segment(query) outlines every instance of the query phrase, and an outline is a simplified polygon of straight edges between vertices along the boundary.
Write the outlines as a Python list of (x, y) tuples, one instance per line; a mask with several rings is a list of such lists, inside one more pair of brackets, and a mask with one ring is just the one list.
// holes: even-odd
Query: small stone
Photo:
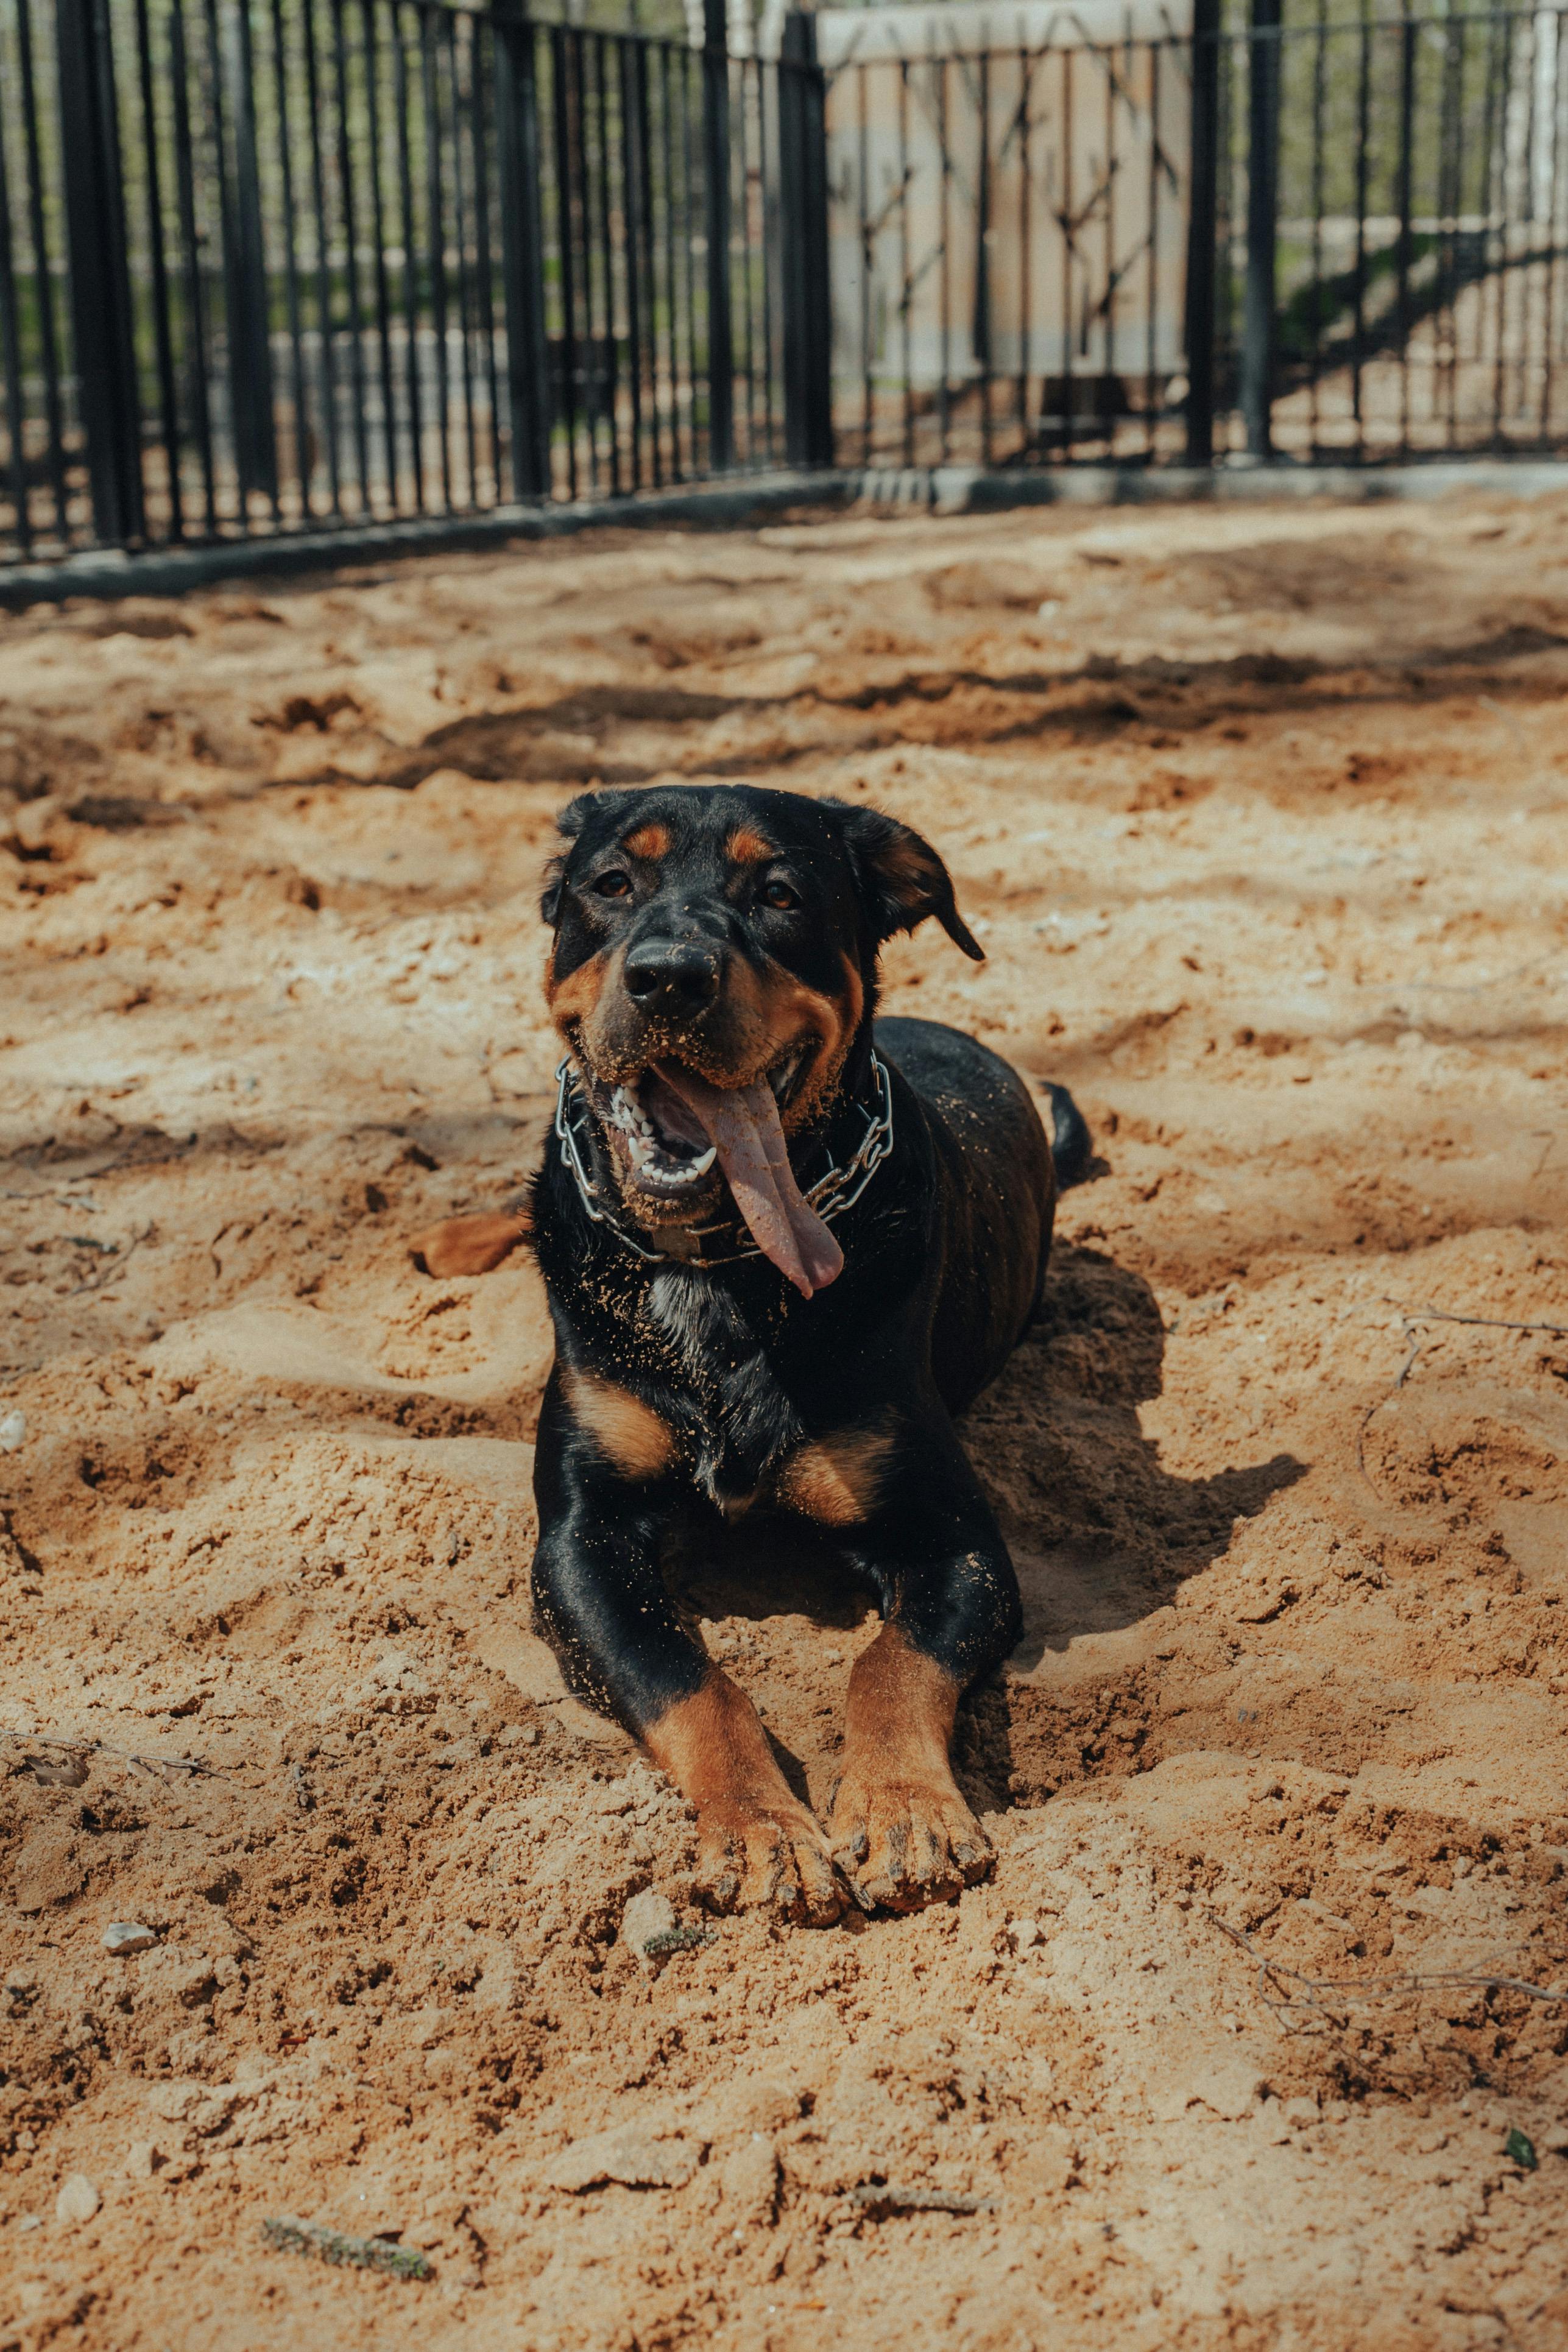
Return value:
[(621, 1926), (621, 1941), (636, 1951), (646, 1964), (656, 1964), (674, 1953), (695, 1948), (712, 1940), (711, 1931), (700, 1927), (681, 1925), (668, 1895), (649, 1888), (633, 1897), (626, 1906)]
[(681, 2188), (692, 2178), (700, 2161), (702, 2143), (678, 2137), (660, 2138), (633, 2125), (611, 2129), (572, 2143), (548, 2167), (547, 2179), (554, 2188), (576, 2194), (610, 2180), (637, 2187)]
[(1007, 1930), (1009, 1941), (1015, 1953), (1033, 1948), (1045, 1940), (1038, 1921), (1032, 1917), (1026, 1916), (1011, 1921)]
[(105, 1949), (115, 1956), (126, 1956), (151, 1948), (158, 1943), (158, 1937), (153, 1929), (141, 1923), (121, 1922), (111, 1924), (105, 1929), (101, 1940)]
[(128, 2178), (139, 2180), (152, 2179), (157, 2171), (161, 2158), (159, 2150), (154, 2143), (150, 2141), (139, 2141), (132, 2144), (128, 2150), (123, 2169)]
[(498, 1737), (498, 1743), (502, 1748), (519, 1745), (535, 1745), (539, 1738), (539, 1729), (536, 1724), (523, 1724), (509, 1723), (503, 1727)]
[(95, 2184), (84, 2175), (78, 2173), (68, 2176), (56, 2199), (56, 2218), (62, 2224), (81, 2225), (93, 2219), (100, 2210), (101, 2200)]
[(0, 1451), (10, 1453), (19, 1450), (26, 1438), (27, 1425), (26, 1415), (20, 1408), (14, 1408), (0, 1415)]
[(621, 1940), (641, 1952), (645, 1952), (652, 1941), (673, 1933), (678, 1925), (677, 1913), (668, 1896), (654, 1889), (647, 1889), (633, 1896), (626, 1904), (621, 1925)]

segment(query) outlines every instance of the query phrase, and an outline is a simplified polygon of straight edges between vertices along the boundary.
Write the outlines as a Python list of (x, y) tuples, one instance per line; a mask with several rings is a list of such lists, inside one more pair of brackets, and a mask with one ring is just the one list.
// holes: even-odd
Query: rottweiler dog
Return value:
[[(723, 786), (600, 792), (567, 807), (542, 908), (553, 935), (545, 989), (564, 1048), (555, 1128), (523, 1216), (451, 1221), (418, 1244), (432, 1272), (479, 1271), (530, 1229), (553, 1318), (557, 1355), (542, 1403), (534, 1465), (540, 1531), (532, 1574), (534, 1612), (575, 1694), (618, 1717), (697, 1810), (700, 1892), (716, 1907), (766, 1905), (803, 1922), (830, 1923), (848, 1902), (903, 1909), (950, 1895), (988, 1868), (989, 1843), (953, 1780), (948, 1754), (960, 1696), (1014, 1647), (1021, 1629), (1017, 1581), (1005, 1546), (952, 1422), (997, 1373), (1037, 1311), (1050, 1240), (1057, 1183), (1082, 1171), (1089, 1134), (1065, 1090), (1050, 1087), (1055, 1150), (1023, 1079), (987, 1048), (947, 1026), (911, 1018), (874, 1023), (879, 948), (932, 916), (964, 954), (981, 960), (941, 856), (917, 832), (870, 807), (763, 789)], [(872, 1593), (885, 1622), (851, 1673), (839, 1779), (826, 1830), (791, 1790), (753, 1706), (710, 1657), (666, 1583), (668, 1560), (751, 1513), (806, 1522), (840, 1572)]]

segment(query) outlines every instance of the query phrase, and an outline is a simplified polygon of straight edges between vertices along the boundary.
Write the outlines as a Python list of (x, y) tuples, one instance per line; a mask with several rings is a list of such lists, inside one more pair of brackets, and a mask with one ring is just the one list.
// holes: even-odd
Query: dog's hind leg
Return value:
[(958, 1702), (967, 1685), (999, 1663), (1017, 1640), (1020, 1620), (1016, 1580), (1002, 1536), (952, 1432), (947, 1440), (904, 1451), (905, 1475), (893, 1481), (891, 1503), (858, 1534), (851, 1550), (856, 1567), (884, 1592), (886, 1623), (853, 1670), (847, 1696), (843, 1773), (834, 1800), (830, 1837), (834, 1857), (865, 1902), (906, 1910), (950, 1895), (989, 1868), (991, 1845), (952, 1779), (949, 1752)]

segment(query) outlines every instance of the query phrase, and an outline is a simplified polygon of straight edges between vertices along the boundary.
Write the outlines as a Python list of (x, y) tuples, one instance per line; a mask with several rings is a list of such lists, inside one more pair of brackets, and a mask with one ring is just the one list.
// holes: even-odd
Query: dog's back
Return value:
[(1056, 1185), (1051, 1148), (1027, 1086), (1012, 1066), (977, 1041), (942, 1024), (895, 1017), (876, 1024), (877, 1046), (917, 1097), (933, 1145), (940, 1229), (933, 1237), (938, 1286), (932, 1328), (932, 1373), (948, 1410), (958, 1413), (997, 1374), (1037, 1308), (1051, 1236)]

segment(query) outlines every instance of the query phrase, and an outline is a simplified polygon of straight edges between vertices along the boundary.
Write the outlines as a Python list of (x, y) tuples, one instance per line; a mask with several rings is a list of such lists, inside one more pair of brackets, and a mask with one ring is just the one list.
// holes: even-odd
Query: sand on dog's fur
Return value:
[[(38, 614), (0, 623), (0, 1161), (5, 1272), (0, 1452), (0, 1723), (215, 1770), (164, 1779), (96, 1750), (74, 1786), (1, 1742), (0, 2346), (121, 2352), (816, 2346), (1406, 2352), (1560, 2344), (1568, 2313), (1568, 2006), (1463, 1985), (1278, 2016), (1216, 1916), (1307, 1977), (1484, 1974), (1568, 1986), (1567, 1338), (1510, 1323), (1567, 1324), (1568, 506), (1469, 499), (1417, 510), (1260, 510), (909, 521), (810, 518), (731, 537), (623, 535), (279, 587)], [(689, 1821), (620, 1733), (572, 1703), (528, 1625), (529, 1437), (550, 1349), (537, 1276), (521, 1257), (483, 1280), (431, 1281), (404, 1253), (420, 1225), (510, 1199), (546, 1129), (555, 1053), (541, 1010), (537, 879), (555, 811), (584, 782), (737, 776), (874, 798), (940, 843), (991, 960), (969, 966), (933, 929), (889, 956), (889, 1006), (956, 1021), (1084, 1102), (1103, 1163), (1068, 1200), (1042, 1321), (967, 1428), (1021, 1568), (1028, 1632), (1007, 1675), (964, 1713), (959, 1767), (1000, 1849), (994, 1881), (952, 1907), (813, 1935), (745, 1917), (647, 1963), (617, 1934), (627, 1900), (652, 1888), (690, 1926)], [(730, 1562), (692, 1564), (710, 1637), (822, 1803), (849, 1667), (873, 1629), (774, 1559), (751, 1598)], [(409, 2284), (268, 2252), (261, 2221), (279, 2214), (427, 2252), (434, 2278)], [(111, 1922), (150, 1924), (156, 1948), (111, 1958)]]

